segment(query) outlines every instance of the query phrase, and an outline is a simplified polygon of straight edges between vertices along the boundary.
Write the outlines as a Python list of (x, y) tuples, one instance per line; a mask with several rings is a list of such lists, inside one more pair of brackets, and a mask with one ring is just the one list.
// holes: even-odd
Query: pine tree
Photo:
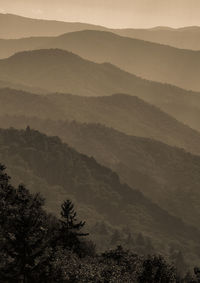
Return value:
[(69, 200), (67, 200), (62, 204), (61, 209), (61, 221), (60, 219), (61, 226), (60, 235), (60, 239), (64, 248), (68, 248), (73, 250), (75, 251), (79, 248), (80, 244), (80, 237), (83, 237), (88, 235), (88, 233), (82, 233), (81, 231), (85, 225), (85, 221), (78, 221), (77, 218), (77, 214), (74, 209), (74, 204)]

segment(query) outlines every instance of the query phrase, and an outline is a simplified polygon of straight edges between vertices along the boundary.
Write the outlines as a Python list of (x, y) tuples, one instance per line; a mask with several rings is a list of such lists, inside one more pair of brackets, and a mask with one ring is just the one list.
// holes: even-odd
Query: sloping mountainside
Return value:
[(0, 38), (8, 38), (6, 39), (14, 38), (18, 38), (36, 36), (53, 36), (69, 32), (77, 31), (87, 29), (91, 29), (104, 30), (104, 27), (81, 23), (74, 23), (57, 21), (49, 20), (45, 20), (33, 19), (20, 16), (11, 14), (0, 14), (0, 26), (3, 27), (0, 31)]
[(170, 85), (147, 81), (123, 71), (109, 64), (96, 64), (85, 60), (73, 54), (59, 50), (39, 50), (37, 51), (19, 53), (7, 59), (0, 60), (0, 86), (5, 87), (10, 87), (38, 93), (44, 93), (56, 91), (66, 92), (80, 95), (93, 96), (110, 95), (114, 93), (126, 93), (137, 96), (163, 110), (177, 119), (195, 129), (200, 130), (200, 93), (190, 92)]
[(37, 118), (17, 117), (3, 117), (0, 122), (0, 127), (9, 127), (24, 128), (28, 125), (49, 135), (59, 136), (62, 140), (77, 150), (89, 156), (93, 156), (97, 161), (118, 173), (122, 181), (141, 191), (153, 201), (157, 203), (172, 214), (181, 218), (198, 228), (200, 219), (200, 194), (199, 190), (200, 184), (200, 157), (192, 155), (178, 148), (168, 146), (165, 144), (153, 140), (126, 135), (111, 128), (107, 128), (99, 124), (82, 124), (75, 122), (43, 120)]
[(0, 106), (1, 104), (0, 116), (10, 115), (21, 116), (19, 115), (29, 116), (33, 116), (44, 119), (61, 120), (66, 120), (66, 119), (89, 123), (101, 123), (125, 133), (132, 135), (156, 139), (171, 145), (187, 149), (186, 150), (196, 154), (200, 154), (200, 134), (187, 126), (182, 124), (157, 108), (143, 101), (137, 97), (119, 94), (106, 97), (83, 97), (71, 95), (59, 94), (55, 94), (43, 96), (32, 94), (25, 92), (8, 89), (0, 89)]
[(57, 48), (73, 52), (86, 59), (100, 63), (108, 62), (126, 71), (149, 80), (157, 81), (165, 83), (169, 83), (183, 88), (198, 91), (200, 90), (200, 85), (197, 74), (200, 70), (200, 51), (195, 51), (180, 49), (136, 39), (129, 38), (120, 36), (110, 32), (86, 30), (78, 32), (65, 34), (51, 39), (47, 37), (45, 43), (45, 38), (32, 38), (16, 40), (1, 40), (1, 44), (0, 53), (2, 57), (10, 56), (16, 52), (25, 50)]
[(191, 27), (180, 28), (174, 29), (175, 28), (160, 27), (149, 29), (125, 29), (113, 30), (113, 32), (126, 37), (136, 38), (142, 40), (153, 42), (161, 44), (168, 45), (178, 48), (194, 50), (200, 50), (200, 27), (195, 26), (191, 26)]
[[(18, 131), (14, 129), (6, 130), (0, 130), (0, 158), (1, 162), (6, 163), (10, 172), (19, 179), (20, 175), (26, 182), (27, 186), (34, 187), (38, 191), (45, 183), (47, 191), (42, 190), (48, 200), (52, 190), (57, 193), (57, 197), (64, 198), (68, 195), (72, 196), (76, 199), (78, 203), (86, 205), (90, 211), (88, 214), (89, 221), (95, 221), (95, 217), (99, 215), (105, 220), (112, 225), (117, 225), (121, 227), (128, 225), (131, 231), (139, 231), (152, 237), (156, 243), (158, 247), (172, 242), (177, 245), (190, 257), (191, 252), (197, 253), (193, 250), (199, 242), (199, 231), (192, 227), (188, 226), (178, 219), (170, 215), (153, 203), (140, 192), (120, 183), (117, 175), (109, 169), (98, 164), (94, 159), (78, 153), (67, 145), (62, 143), (57, 137), (48, 137), (36, 131), (30, 130), (28, 127), (26, 131)], [(38, 182), (41, 186), (35, 186)]]

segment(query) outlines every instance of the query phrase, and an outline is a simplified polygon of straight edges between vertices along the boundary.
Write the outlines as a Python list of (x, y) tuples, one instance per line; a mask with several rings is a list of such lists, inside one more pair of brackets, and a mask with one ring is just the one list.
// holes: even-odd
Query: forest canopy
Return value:
[(91, 282), (150, 282), (155, 283), (164, 282), (168, 283), (178, 282), (197, 282), (199, 273), (199, 268), (194, 268), (194, 276), (187, 274), (185, 278), (181, 281), (176, 269), (162, 257), (157, 255), (140, 256), (134, 253), (124, 249), (120, 246), (100, 254), (96, 253), (94, 244), (90, 241), (87, 233), (83, 232), (85, 222), (77, 219), (77, 215), (73, 203), (69, 200), (64, 201), (61, 207), (60, 218), (47, 213), (44, 209), (44, 199), (38, 194), (31, 194), (27, 188), (21, 185), (14, 187), (10, 182), (10, 178), (5, 172), (5, 167), (0, 164), (0, 246), (0, 276), (1, 282)]

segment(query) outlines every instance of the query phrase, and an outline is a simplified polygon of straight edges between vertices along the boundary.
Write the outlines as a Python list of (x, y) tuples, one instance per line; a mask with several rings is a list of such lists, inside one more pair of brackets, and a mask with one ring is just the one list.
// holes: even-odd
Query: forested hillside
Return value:
[[(82, 124), (77, 122), (42, 120), (37, 118), (17, 117), (10, 117), (6, 116), (1, 118), (0, 127), (14, 127), (22, 129), (29, 125), (33, 128), (50, 135), (58, 136), (65, 142), (77, 150), (89, 156), (93, 156), (97, 161), (117, 172), (121, 180), (126, 183), (142, 192), (152, 200), (172, 214), (181, 218), (189, 224), (191, 224), (198, 228), (200, 219), (199, 209), (200, 203), (199, 187), (200, 185), (200, 157), (192, 155), (179, 148), (171, 147), (157, 141), (150, 139), (126, 135), (111, 128), (108, 128), (99, 124)], [(188, 207), (188, 199), (191, 205)]]
[[(185, 263), (181, 252), (173, 253), (173, 257), (168, 260), (163, 256), (151, 255), (139, 255), (132, 251), (125, 249), (121, 246), (97, 254), (94, 243), (88, 237), (89, 234), (85, 232), (85, 221), (78, 219), (76, 209), (72, 201), (68, 199), (64, 200), (60, 208), (60, 218), (48, 213), (44, 209), (45, 200), (41, 194), (35, 193), (31, 193), (25, 186), (20, 184), (15, 186), (11, 183), (10, 178), (5, 171), (5, 166), (0, 163), (0, 192), (1, 196), (0, 203), (0, 223), (1, 227), (0, 232), (0, 281), (5, 282), (57, 282), (116, 282), (123, 283), (124, 281), (129, 282), (149, 282), (149, 279), (155, 281), (179, 282), (180, 280), (198, 282), (199, 269), (195, 267), (193, 273), (183, 272), (187, 267)], [(141, 234), (135, 239), (140, 247), (144, 246), (145, 240)], [(133, 238), (129, 235), (126, 242), (132, 242)], [(146, 248), (152, 246), (150, 241), (148, 241)], [(105, 226), (103, 226), (105, 235)]]
[[(189, 257), (198, 244), (199, 234), (198, 230), (187, 225), (177, 218), (171, 216), (165, 211), (154, 204), (140, 192), (120, 183), (118, 176), (111, 170), (98, 164), (94, 159), (78, 153), (63, 143), (56, 137), (50, 138), (36, 131), (28, 129), (19, 131), (13, 129), (0, 131), (0, 158), (3, 163), (7, 164), (8, 172), (11, 172), (16, 182), (25, 182), (30, 188), (34, 188), (34, 192), (40, 191), (43, 186), (42, 194), (47, 198), (47, 207), (54, 210), (59, 207), (60, 203), (58, 199), (62, 200), (68, 195), (72, 196), (80, 206), (83, 206), (84, 215), (87, 214), (88, 222), (94, 225), (98, 220), (105, 221), (110, 225), (119, 229), (129, 227), (129, 231), (133, 233), (141, 232), (145, 235), (152, 238), (155, 244), (156, 248), (164, 253), (168, 253), (170, 245), (181, 251)], [(53, 198), (56, 192), (56, 199)]]

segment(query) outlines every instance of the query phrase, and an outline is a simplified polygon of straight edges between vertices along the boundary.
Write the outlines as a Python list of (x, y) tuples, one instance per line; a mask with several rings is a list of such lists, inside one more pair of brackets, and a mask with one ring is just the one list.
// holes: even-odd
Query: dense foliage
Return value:
[[(76, 231), (81, 231), (85, 223), (81, 221), (77, 221), (76, 214), (73, 203), (67, 199), (63, 204), (61, 208), (61, 218), (58, 219), (51, 215), (47, 214), (43, 208), (44, 200), (39, 194), (31, 194), (25, 187), (20, 185), (16, 188), (10, 184), (10, 179), (4, 171), (5, 167), (0, 164), (0, 274), (0, 282), (8, 283), (21, 282), (27, 283), (38, 282), (103, 282), (107, 282), (164, 283), (187, 282), (197, 282), (188, 274), (186, 279), (181, 281), (177, 276), (176, 269), (161, 256), (151, 256), (143, 257), (126, 250), (119, 246), (115, 249), (107, 251), (99, 255), (96, 254), (93, 247), (89, 241), (81, 239), (87, 234)], [(195, 267), (194, 271), (198, 281), (199, 269)], [(82, 252), (80, 255), (80, 247), (82, 247)]]

